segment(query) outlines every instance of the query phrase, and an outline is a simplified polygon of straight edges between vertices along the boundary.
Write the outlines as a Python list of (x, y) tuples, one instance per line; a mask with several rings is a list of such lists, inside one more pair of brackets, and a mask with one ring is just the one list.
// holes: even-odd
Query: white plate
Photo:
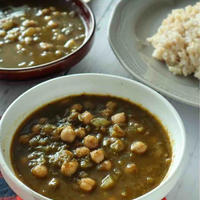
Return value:
[(156, 32), (162, 21), (172, 9), (184, 7), (189, 4), (194, 4), (198, 1), (192, 0), (142, 0), (121, 0), (117, 6), (113, 14), (109, 30), (109, 38), (110, 44), (115, 54), (126, 70), (127, 70), (138, 79), (146, 84), (168, 96), (184, 103), (195, 106), (200, 106), (200, 92), (199, 81), (191, 76), (189, 77), (175, 76), (169, 71), (165, 64), (156, 60), (152, 56), (153, 48), (146, 40), (147, 37), (152, 36)]

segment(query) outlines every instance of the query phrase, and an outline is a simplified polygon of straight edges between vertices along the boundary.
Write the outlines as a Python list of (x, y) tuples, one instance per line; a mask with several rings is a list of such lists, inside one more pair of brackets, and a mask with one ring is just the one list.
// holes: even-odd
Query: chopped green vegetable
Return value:
[(121, 129), (119, 125), (115, 124), (111, 129), (110, 127), (110, 132), (112, 137), (120, 138), (125, 136), (125, 132)]
[(115, 183), (115, 182), (112, 176), (110, 174), (108, 175), (103, 179), (101, 185), (99, 186), (103, 189), (109, 189), (113, 187)]
[(110, 145), (111, 149), (112, 149), (117, 152), (119, 152), (123, 150), (124, 150), (124, 144), (121, 140), (117, 139), (115, 142)]
[(134, 126), (129, 126), (127, 129), (127, 133), (130, 135), (137, 133), (137, 128)]
[(91, 120), (91, 123), (96, 127), (106, 126), (110, 125), (111, 122), (104, 118), (95, 118)]
[(80, 163), (81, 168), (89, 168), (93, 166), (93, 164), (91, 160), (89, 160), (91, 159), (87, 157), (83, 159), (82, 159)]

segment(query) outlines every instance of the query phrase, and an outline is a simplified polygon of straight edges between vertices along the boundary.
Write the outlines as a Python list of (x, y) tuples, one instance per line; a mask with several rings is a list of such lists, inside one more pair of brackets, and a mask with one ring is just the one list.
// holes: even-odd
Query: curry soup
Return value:
[(16, 132), (12, 143), (11, 154), (12, 164), (18, 178), (32, 189), (41, 194), (55, 200), (75, 200), (79, 199), (84, 200), (130, 200), (140, 196), (148, 192), (160, 184), (167, 172), (171, 163), (172, 151), (169, 139), (167, 133), (162, 125), (153, 115), (143, 108), (126, 100), (109, 96), (85, 95), (71, 96), (61, 100), (48, 104), (36, 111), (27, 118)]
[(35, 1), (27, 3), (27, 1), (20, 1), (20, 3), (13, 6), (8, 6), (0, 10), (0, 68), (19, 68), (30, 67), (50, 62), (56, 60), (73, 52), (83, 43), (86, 33), (85, 27), (75, 5), (68, 4), (63, 8), (60, 6), (55, 6), (51, 0), (48, 6), (45, 3), (39, 4)]

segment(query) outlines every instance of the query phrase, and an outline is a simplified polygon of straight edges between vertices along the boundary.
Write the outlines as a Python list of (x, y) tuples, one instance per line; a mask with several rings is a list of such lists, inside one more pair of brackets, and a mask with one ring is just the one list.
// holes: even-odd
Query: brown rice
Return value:
[(152, 56), (161, 61), (165, 61), (169, 69), (173, 74), (177, 74), (187, 76), (193, 73), (196, 78), (200, 79), (200, 3), (195, 4), (197, 5), (191, 6), (190, 5), (183, 9), (176, 9), (171, 12), (166, 19), (164, 19), (156, 34), (151, 37), (146, 39), (152, 44), (155, 49)]

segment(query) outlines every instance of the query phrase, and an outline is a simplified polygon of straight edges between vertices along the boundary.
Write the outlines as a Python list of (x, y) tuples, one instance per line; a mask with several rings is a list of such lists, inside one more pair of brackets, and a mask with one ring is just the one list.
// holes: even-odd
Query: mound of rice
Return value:
[(173, 74), (177, 74), (186, 76), (192, 74), (197, 78), (200, 79), (200, 3), (195, 4), (197, 5), (192, 6), (188, 6), (184, 9), (178, 9), (172, 10), (172, 14), (171, 12), (166, 19), (164, 19), (156, 34), (151, 37), (146, 39), (152, 44), (155, 49), (152, 56), (159, 60), (164, 61), (167, 63), (169, 69)]

